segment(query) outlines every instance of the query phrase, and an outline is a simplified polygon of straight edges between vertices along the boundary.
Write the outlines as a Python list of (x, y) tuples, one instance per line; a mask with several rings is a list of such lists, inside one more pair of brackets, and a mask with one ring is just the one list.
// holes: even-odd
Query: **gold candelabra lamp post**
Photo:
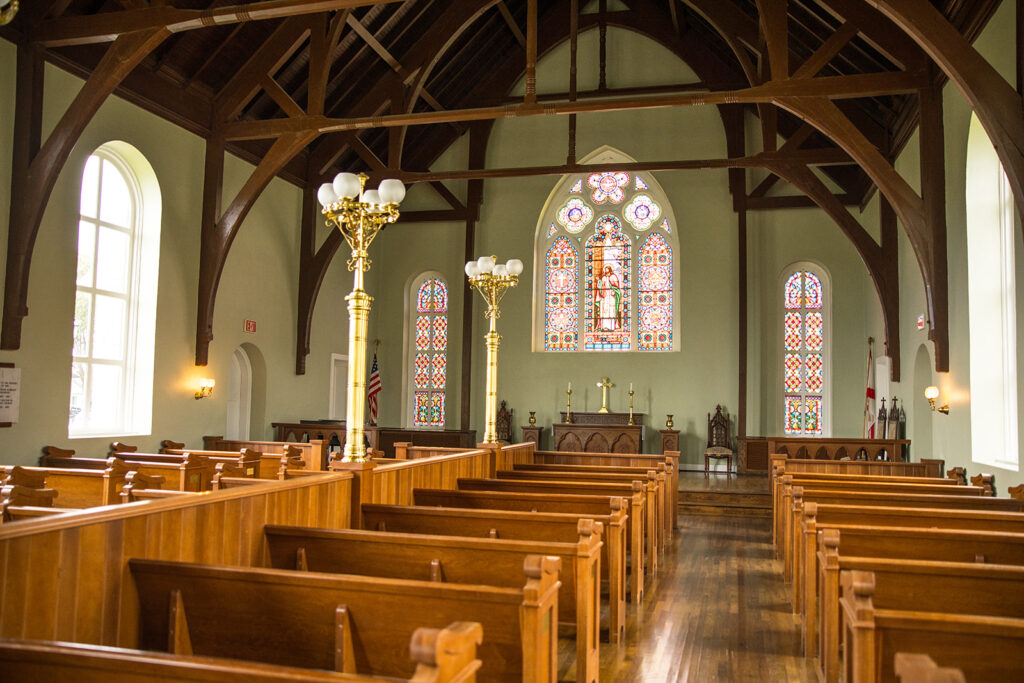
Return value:
[(629, 416), (628, 425), (634, 425), (633, 404), (634, 390), (631, 382), (628, 394), (629, 396)]
[(517, 285), (519, 276), (524, 268), (522, 262), (517, 259), (511, 259), (505, 264), (495, 264), (496, 256), (483, 256), (476, 260), (467, 262), (465, 268), (470, 286), (478, 290), (488, 305), (484, 316), (489, 319), (489, 331), (485, 336), (487, 351), (486, 397), (485, 406), (486, 426), (483, 443), (496, 443), (497, 383), (497, 357), (501, 338), (496, 329), (496, 321), (500, 314), (498, 304), (508, 289)]
[(349, 315), (349, 357), (347, 389), (346, 436), (342, 462), (363, 462), (366, 458), (364, 435), (366, 380), (366, 350), (368, 318), (373, 298), (364, 290), (364, 273), (369, 270), (371, 263), (367, 250), (378, 233), (385, 225), (395, 222), (399, 216), (398, 206), (405, 195), (405, 187), (399, 180), (391, 179), (383, 180), (377, 190), (365, 190), (365, 184), (368, 178), (365, 174), (339, 173), (332, 182), (321, 185), (318, 191), (318, 198), (328, 225), (339, 229), (351, 249), (351, 255), (347, 262), (348, 270), (354, 273), (353, 291), (346, 296)]
[(0, 0), (0, 27), (13, 21), (19, 9), (19, 0)]

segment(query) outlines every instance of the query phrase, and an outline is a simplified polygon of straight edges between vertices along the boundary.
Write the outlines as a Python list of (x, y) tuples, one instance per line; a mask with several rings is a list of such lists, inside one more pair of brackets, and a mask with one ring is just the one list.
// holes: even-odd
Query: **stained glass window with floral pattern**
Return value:
[(801, 269), (791, 274), (784, 283), (783, 345), (784, 353), (782, 378), (784, 394), (783, 401), (784, 429), (786, 434), (822, 436), (824, 419), (823, 410), (826, 379), (825, 364), (825, 339), (824, 294), (821, 279), (814, 273)]
[(639, 322), (638, 329), (640, 350), (672, 350), (672, 250), (662, 235), (654, 233), (646, 239), (639, 253)]
[(413, 336), (414, 340), (413, 369), (413, 427), (444, 427), (445, 409), (447, 330), (447, 286), (443, 280), (435, 277), (423, 280), (416, 289), (415, 298), (416, 304)]
[(669, 221), (675, 219), (662, 189), (652, 177), (609, 171), (565, 177), (544, 213), (537, 238), (535, 287), (544, 291), (544, 306), (536, 312), (535, 349), (547, 351), (676, 351), (678, 323), (674, 298), (677, 285), (674, 254), (678, 243)]

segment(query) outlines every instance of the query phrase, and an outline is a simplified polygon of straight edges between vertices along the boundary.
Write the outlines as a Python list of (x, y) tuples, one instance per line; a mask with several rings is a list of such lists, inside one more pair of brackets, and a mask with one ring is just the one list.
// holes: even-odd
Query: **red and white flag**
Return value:
[(381, 380), (378, 365), (377, 357), (375, 351), (371, 371), (368, 380), (366, 393), (366, 397), (368, 408), (368, 420), (371, 425), (376, 425), (378, 416), (378, 396), (381, 391)]
[(865, 404), (865, 419), (864, 421), (865, 429), (864, 438), (875, 439), (876, 415), (875, 386), (875, 377), (874, 366), (871, 348), (869, 345), (869, 350), (867, 364), (867, 374)]

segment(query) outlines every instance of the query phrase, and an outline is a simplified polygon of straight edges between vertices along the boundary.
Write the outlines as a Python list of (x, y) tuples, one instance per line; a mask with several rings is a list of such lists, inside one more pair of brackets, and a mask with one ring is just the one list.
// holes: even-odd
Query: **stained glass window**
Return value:
[(630, 291), (631, 277), (630, 260), (631, 240), (623, 233), (620, 220), (613, 215), (607, 214), (598, 219), (595, 233), (586, 241), (586, 294), (584, 348), (588, 350), (628, 350), (630, 346)]
[(638, 346), (640, 350), (672, 350), (672, 292), (673, 288), (672, 267), (672, 249), (660, 234), (655, 233), (648, 237), (639, 251), (639, 303)]
[(413, 426), (444, 427), (445, 409), (447, 330), (447, 301), (448, 291), (445, 282), (439, 278), (429, 278), (422, 281), (416, 289), (416, 305), (414, 325), (415, 352), (413, 358)]
[(826, 382), (825, 361), (825, 330), (823, 308), (823, 288), (820, 278), (810, 271), (798, 270), (787, 278), (784, 287), (783, 342), (784, 351), (783, 366), (783, 399), (784, 429), (787, 434), (820, 436), (823, 432), (824, 391)]
[(575, 351), (578, 347), (578, 254), (576, 249), (566, 237), (558, 237), (547, 251), (545, 262), (545, 350)]
[(549, 351), (671, 351), (676, 349), (677, 304), (674, 300), (676, 239), (669, 222), (675, 219), (664, 193), (653, 178), (613, 171), (566, 177), (560, 193), (556, 192), (545, 211), (537, 238), (535, 287), (544, 291), (544, 306), (535, 313), (535, 349)]

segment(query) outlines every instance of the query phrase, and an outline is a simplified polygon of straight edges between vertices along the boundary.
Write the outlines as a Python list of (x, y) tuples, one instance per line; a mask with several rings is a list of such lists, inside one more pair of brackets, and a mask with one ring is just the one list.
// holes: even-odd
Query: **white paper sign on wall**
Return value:
[(18, 423), (20, 400), (20, 390), (21, 368), (0, 367), (0, 423)]

